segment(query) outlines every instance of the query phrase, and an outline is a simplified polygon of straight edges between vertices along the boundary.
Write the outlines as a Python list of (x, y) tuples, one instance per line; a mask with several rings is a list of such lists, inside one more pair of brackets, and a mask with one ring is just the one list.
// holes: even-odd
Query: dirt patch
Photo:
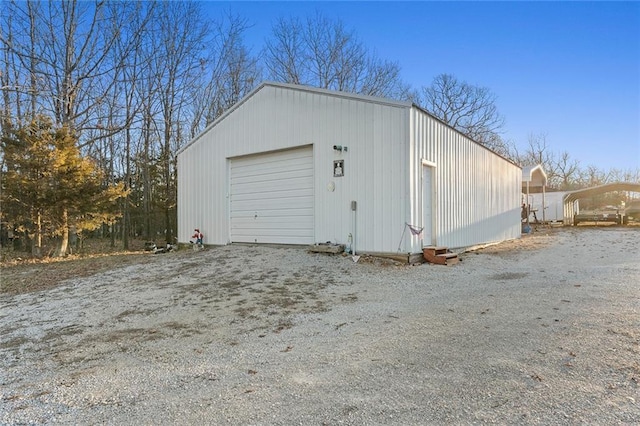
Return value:
[(550, 245), (555, 241), (555, 235), (559, 232), (563, 232), (563, 228), (541, 227), (540, 230), (531, 234), (523, 234), (522, 238), (507, 241), (479, 248), (472, 251), (479, 254), (482, 253), (503, 255), (507, 256), (512, 255), (519, 251), (541, 249)]
[(525, 277), (528, 276), (528, 273), (516, 272), (505, 272), (496, 274), (490, 276), (491, 279), (496, 280), (509, 280), (520, 279)]
[(151, 253), (129, 252), (130, 253), (95, 255), (83, 257), (73, 256), (63, 259), (52, 259), (36, 261), (13, 262), (0, 265), (0, 293), (15, 295), (48, 289), (58, 286), (66, 280), (83, 277), (89, 277), (102, 272), (129, 265), (143, 264), (150, 260)]

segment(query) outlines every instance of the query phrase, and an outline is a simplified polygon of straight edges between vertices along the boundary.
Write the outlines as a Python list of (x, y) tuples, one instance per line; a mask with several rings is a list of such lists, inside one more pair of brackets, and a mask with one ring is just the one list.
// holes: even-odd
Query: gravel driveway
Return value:
[(462, 255), (462, 262), (454, 266), (411, 266), (365, 257), (355, 264), (349, 257), (307, 253), (304, 249), (255, 246), (233, 246), (156, 255), (147, 263), (120, 268), (91, 277), (66, 281), (52, 290), (0, 297), (0, 424), (179, 424), (352, 425), (471, 424), (640, 424), (640, 228), (609, 227), (545, 230), (524, 238)]

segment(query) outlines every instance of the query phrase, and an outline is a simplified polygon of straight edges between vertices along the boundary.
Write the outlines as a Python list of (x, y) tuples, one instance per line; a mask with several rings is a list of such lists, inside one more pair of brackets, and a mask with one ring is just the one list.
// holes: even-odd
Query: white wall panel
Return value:
[[(411, 159), (413, 180), (420, 181), (422, 171), (421, 160), (434, 164), (435, 195), (434, 244), (452, 247), (464, 247), (478, 244), (520, 237), (520, 222), (519, 215), (520, 203), (521, 169), (515, 165), (450, 128), (414, 106), (412, 110), (411, 126), (414, 132), (412, 138), (416, 146)], [(420, 184), (415, 184), (411, 212), (412, 220), (419, 223), (422, 216), (420, 196)], [(420, 243), (418, 238), (413, 238), (414, 251)]]

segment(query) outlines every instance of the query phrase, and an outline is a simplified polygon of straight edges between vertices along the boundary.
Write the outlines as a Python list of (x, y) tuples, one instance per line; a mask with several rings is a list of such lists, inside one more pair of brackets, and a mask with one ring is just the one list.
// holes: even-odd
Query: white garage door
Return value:
[(231, 242), (238, 242), (292, 244), (310, 244), (314, 242), (313, 150), (311, 146), (290, 150), (232, 159), (230, 166), (230, 208)]

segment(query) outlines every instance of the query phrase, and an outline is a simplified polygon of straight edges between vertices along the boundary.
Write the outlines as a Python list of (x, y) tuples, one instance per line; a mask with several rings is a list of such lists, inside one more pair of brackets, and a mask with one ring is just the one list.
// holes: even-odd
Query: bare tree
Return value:
[[(521, 156), (515, 149), (515, 162), (523, 166), (541, 164), (547, 176), (548, 187), (559, 190), (571, 190), (595, 186), (618, 181), (631, 182), (640, 182), (640, 169), (632, 169), (624, 171), (614, 168), (607, 170), (591, 165), (582, 168), (579, 161), (571, 156), (569, 152), (563, 151), (558, 155), (552, 150), (545, 133), (531, 133), (528, 137), (528, 145), (525, 151)], [(589, 205), (596, 203), (604, 199), (590, 199)]]
[[(105, 186), (116, 181), (114, 159), (118, 140), (115, 136), (130, 123), (128, 116), (119, 113), (122, 104), (119, 89), (122, 85), (124, 64), (133, 47), (139, 44), (145, 27), (140, 21), (130, 19), (137, 6), (120, 3), (98, 1), (92, 2), (80, 2), (74, 0), (63, 2), (3, 2), (9, 13), (3, 13), (3, 30), (6, 22), (8, 31), (2, 33), (1, 40), (7, 67), (11, 72), (3, 83), (3, 126), (11, 121), (29, 121), (39, 113), (53, 118), (57, 127), (63, 126), (70, 129), (83, 155), (90, 154), (104, 168)], [(63, 229), (62, 242), (68, 240), (67, 229)], [(120, 45), (119, 55), (114, 54), (115, 45)], [(13, 90), (13, 96), (5, 91), (5, 86)]]
[(46, 4), (41, 23), (37, 49), (41, 60), (38, 75), (42, 85), (40, 89), (43, 105), (47, 105), (48, 113), (55, 118), (57, 123), (76, 130), (92, 127), (90, 123), (92, 119), (90, 112), (101, 99), (102, 90), (96, 90), (96, 86), (101, 77), (111, 72), (115, 65), (107, 63), (108, 53), (118, 36), (118, 32), (113, 25), (113, 21), (104, 18), (109, 13), (109, 9), (105, 3), (86, 3), (73, 0), (59, 3), (51, 2)]
[(222, 77), (216, 81), (216, 91), (212, 106), (214, 108), (213, 115), (209, 114), (207, 118), (208, 123), (212, 121), (236, 103), (253, 88), (256, 83), (260, 78), (260, 71), (257, 64), (257, 59), (253, 57), (241, 41), (230, 39), (231, 44), (228, 48), (228, 52), (225, 56), (223, 66), (223, 73)]
[(504, 139), (500, 134), (494, 133), (488, 135), (482, 144), (496, 153), (509, 160), (516, 164), (520, 164), (520, 155), (517, 147), (515, 143), (511, 140)]
[(319, 87), (327, 89), (333, 88), (343, 90), (354, 81), (349, 81), (347, 76), (352, 73), (354, 68), (362, 63), (366, 53), (361, 44), (354, 36), (352, 32), (346, 30), (342, 21), (331, 21), (318, 12), (314, 16), (307, 19), (303, 34), (303, 38), (306, 51), (304, 62), (308, 79)]
[(555, 163), (555, 169), (558, 180), (557, 185), (558, 189), (566, 190), (575, 189), (579, 176), (579, 161), (571, 158), (569, 153), (567, 151), (563, 151), (560, 155)]
[(303, 37), (303, 24), (296, 18), (291, 18), (287, 20), (280, 17), (272, 27), (272, 33), (271, 37), (265, 41), (265, 49), (264, 54), (266, 67), (272, 79), (283, 82), (295, 84), (307, 84), (307, 82), (302, 80), (304, 77), (304, 66), (306, 46)]
[(496, 96), (488, 88), (475, 86), (460, 80), (450, 74), (441, 74), (435, 77), (431, 85), (427, 87), (423, 87), (420, 102), (427, 111), (451, 126), (478, 142), (484, 144), (489, 144), (500, 132), (504, 125), (504, 118), (499, 114), (496, 103)]
[(611, 170), (604, 170), (592, 164), (582, 170), (580, 178), (582, 187), (588, 187), (601, 185), (611, 183), (613, 174)]
[[(596, 186), (609, 183), (609, 173), (592, 164), (581, 170), (580, 177), (580, 187), (585, 188)], [(600, 194), (580, 199), (580, 209), (594, 209), (602, 207), (605, 204), (606, 194)]]
[(627, 169), (621, 172), (620, 181), (635, 183), (639, 183), (640, 185), (640, 167), (639, 167), (635, 169)]
[(154, 3), (134, 3), (134, 8), (130, 14), (131, 27), (138, 30), (124, 34), (116, 43), (113, 50), (114, 55), (125, 58), (121, 68), (121, 78), (113, 89), (121, 96), (121, 109), (124, 113), (126, 124), (124, 128), (123, 140), (124, 148), (121, 154), (123, 162), (123, 176), (124, 188), (126, 192), (122, 202), (122, 238), (124, 250), (129, 250), (129, 239), (131, 232), (131, 209), (132, 199), (131, 191), (133, 179), (133, 147), (134, 133), (139, 137), (140, 131), (135, 132), (134, 125), (139, 118), (144, 104), (140, 95), (140, 87), (144, 86), (140, 81), (144, 75), (143, 70), (149, 67), (150, 62), (150, 55), (146, 54), (142, 41), (148, 39), (149, 21), (154, 9)]
[(12, 82), (10, 75), (12, 71), (12, 60), (16, 55), (12, 55), (11, 48), (14, 42), (14, 33), (13, 24), (14, 26), (13, 14), (10, 10), (8, 1), (0, 3), (0, 50), (2, 57), (2, 67), (0, 70), (0, 87), (2, 94), (2, 107), (0, 111), (0, 136), (6, 136), (11, 125), (11, 110), (13, 106), (11, 96), (10, 86)]
[(42, 21), (41, 14), (41, 4), (34, 2), (21, 3), (11, 0), (2, 3), (2, 30), (0, 34), (4, 63), (4, 68), (0, 75), (0, 83), (3, 94), (3, 113), (2, 124), (3, 130), (8, 131), (14, 124), (19, 123), (23, 124), (35, 118), (38, 111), (38, 69), (39, 61), (37, 51), (38, 38), (39, 34), (38, 29)]
[(528, 136), (528, 146), (525, 152), (524, 163), (532, 165), (540, 164), (549, 168), (550, 165), (555, 162), (555, 157), (550, 147), (547, 142), (547, 133), (530, 133)]
[(236, 15), (227, 14), (218, 21), (212, 22), (213, 29), (212, 34), (211, 48), (207, 54), (200, 59), (200, 71), (195, 84), (186, 89), (192, 91), (191, 116), (191, 124), (189, 130), (189, 137), (193, 138), (207, 125), (213, 121), (247, 94), (261, 78), (261, 73), (258, 63), (258, 58), (252, 55), (244, 43), (243, 34), (249, 26), (246, 20)]
[(265, 41), (264, 58), (269, 77), (277, 81), (370, 95), (405, 99), (409, 99), (409, 86), (403, 83), (400, 77), (400, 66), (396, 63), (380, 59), (366, 48), (353, 31), (347, 29), (341, 20), (332, 21), (319, 12), (302, 22), (296, 18), (285, 19), (281, 18), (273, 25), (271, 37)]
[(547, 185), (551, 187), (557, 187), (557, 182), (556, 157), (547, 142), (547, 135), (544, 133), (535, 134), (531, 132), (528, 137), (528, 146), (521, 160), (521, 165), (541, 165), (543, 168), (547, 177)]
[(161, 131), (161, 141), (159, 163), (163, 192), (159, 195), (160, 207), (164, 214), (166, 243), (173, 243), (176, 228), (175, 213), (177, 200), (176, 187), (176, 160), (175, 155), (182, 139), (180, 123), (184, 118), (188, 106), (192, 101), (188, 88), (193, 86), (198, 80), (204, 48), (208, 44), (210, 31), (208, 23), (202, 19), (202, 12), (198, 3), (179, 3), (165, 2), (158, 5), (155, 21), (157, 44), (155, 50), (155, 61), (153, 65), (157, 88), (159, 116), (154, 118), (156, 124)]
[[(54, 118), (58, 125), (64, 125), (78, 132), (80, 146), (86, 146), (94, 141), (85, 130), (96, 130), (98, 123), (105, 121), (109, 114), (100, 117), (99, 111), (105, 111), (100, 106), (106, 94), (115, 85), (118, 72), (133, 47), (139, 44), (144, 26), (133, 27), (130, 12), (135, 8), (126, 4), (100, 1), (82, 2), (72, 0), (63, 2), (2, 2), (7, 9), (3, 16), (3, 28), (10, 29), (6, 34), (2, 32), (1, 39), (7, 65), (13, 64), (12, 75), (3, 75), (7, 80), (3, 84), (3, 93), (17, 92), (12, 101), (11, 109), (14, 119), (28, 121), (38, 114), (44, 114)], [(120, 57), (112, 55), (114, 45), (125, 37), (129, 45), (122, 49)], [(23, 106), (23, 100), (28, 100), (29, 108)], [(121, 126), (110, 133), (115, 133), (122, 130)], [(9, 99), (8, 94), (5, 98), (5, 106)]]
[(360, 86), (355, 88), (358, 93), (374, 96), (379, 96), (402, 100), (411, 100), (412, 96), (410, 86), (402, 81), (400, 65), (396, 62), (381, 59), (372, 54), (367, 60), (364, 75), (358, 79)]

